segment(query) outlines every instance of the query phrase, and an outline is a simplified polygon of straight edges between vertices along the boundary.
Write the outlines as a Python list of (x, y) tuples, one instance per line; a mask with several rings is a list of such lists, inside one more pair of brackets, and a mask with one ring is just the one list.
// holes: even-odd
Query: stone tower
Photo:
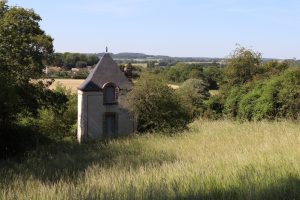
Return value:
[(128, 135), (136, 130), (136, 124), (126, 105), (125, 98), (127, 92), (131, 90), (132, 84), (113, 60), (109, 53), (105, 53), (103, 57), (100, 60), (84, 82), (78, 87), (78, 130), (77, 137), (79, 142), (91, 139), (101, 139), (120, 136)]

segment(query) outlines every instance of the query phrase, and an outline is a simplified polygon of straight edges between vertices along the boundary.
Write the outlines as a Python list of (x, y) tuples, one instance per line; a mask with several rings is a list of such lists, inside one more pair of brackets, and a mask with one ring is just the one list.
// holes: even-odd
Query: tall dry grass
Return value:
[(0, 199), (300, 199), (300, 124), (292, 122), (262, 122), (242, 123), (227, 121), (196, 121), (191, 126), (191, 130), (174, 136), (154, 135), (134, 136), (105, 143), (100, 142), (80, 145), (70, 143), (41, 147), (37, 152), (32, 152), (25, 158), (20, 161), (2, 161), (0, 173)]

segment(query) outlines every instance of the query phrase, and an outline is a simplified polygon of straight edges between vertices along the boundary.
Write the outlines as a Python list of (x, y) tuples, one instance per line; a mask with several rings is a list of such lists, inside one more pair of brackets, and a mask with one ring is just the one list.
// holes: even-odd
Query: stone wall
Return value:
[(129, 113), (125, 101), (125, 97), (126, 91), (120, 91), (119, 95), (118, 104), (108, 105), (103, 104), (103, 92), (83, 92), (79, 90), (78, 93), (78, 141), (81, 142), (87, 139), (103, 139), (105, 134), (104, 133), (104, 128), (103, 126), (105, 113), (116, 113), (117, 119), (117, 136), (124, 136), (134, 132), (136, 129), (136, 125), (133, 118)]

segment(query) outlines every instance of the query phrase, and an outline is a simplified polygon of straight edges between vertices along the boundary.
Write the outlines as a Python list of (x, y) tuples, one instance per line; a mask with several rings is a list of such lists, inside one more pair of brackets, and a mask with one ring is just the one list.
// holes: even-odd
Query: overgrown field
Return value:
[(41, 146), (38, 151), (29, 153), (27, 157), (17, 161), (0, 161), (0, 199), (300, 199), (300, 124), (292, 122), (272, 122), (242, 123), (227, 121), (197, 121), (191, 125), (190, 131), (172, 136), (165, 136), (157, 134), (131, 137), (102, 143), (96, 143), (81, 145), (70, 142), (45, 147)]

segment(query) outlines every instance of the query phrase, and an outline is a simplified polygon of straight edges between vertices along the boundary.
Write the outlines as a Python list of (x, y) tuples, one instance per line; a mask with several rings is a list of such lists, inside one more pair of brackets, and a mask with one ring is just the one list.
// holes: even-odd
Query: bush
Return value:
[(224, 113), (226, 117), (232, 119), (236, 119), (237, 116), (239, 111), (239, 106), (238, 106), (241, 99), (249, 90), (249, 85), (244, 85), (246, 86), (242, 86), (232, 87), (228, 93), (226, 94), (227, 96), (224, 106)]
[(142, 132), (149, 131), (174, 131), (180, 129), (186, 128), (187, 124), (191, 121), (192, 116), (190, 115), (188, 107), (184, 104), (180, 96), (176, 94), (172, 88), (168, 87), (166, 83), (160, 80), (153, 76), (149, 75), (143, 75), (138, 81), (131, 92), (129, 92), (127, 101), (132, 112), (137, 118), (138, 124), (138, 131)]
[(203, 103), (205, 103), (206, 111), (204, 113), (204, 117), (210, 119), (219, 119), (223, 118), (224, 106), (224, 104), (225, 100), (223, 95), (217, 95), (215, 96), (211, 96), (208, 100)]
[(210, 67), (206, 67), (203, 72), (205, 77), (207, 80), (209, 84), (209, 89), (214, 90), (219, 89), (219, 84), (221, 84), (223, 80), (223, 68), (221, 68), (216, 66), (212, 66)]
[(190, 79), (186, 81), (182, 84), (182, 85), (177, 91), (177, 92), (182, 98), (185, 105), (190, 108), (190, 112), (192, 115), (194, 119), (204, 113), (205, 109), (206, 109), (204, 101), (208, 99), (210, 95), (209, 92), (207, 83), (201, 79)]
[(300, 112), (300, 69), (293, 69), (289, 70), (278, 76), (273, 76), (269, 79), (251, 83), (252, 84), (246, 84), (240, 87), (236, 87), (232, 88), (228, 94), (225, 104), (225, 111), (226, 115), (230, 118), (237, 118), (243, 120), (260, 120), (264, 119), (273, 120), (277, 118), (287, 118), (296, 120), (299, 116)]
[(41, 109), (39, 112), (39, 117), (37, 122), (38, 124), (39, 130), (51, 138), (61, 139), (64, 137), (72, 136), (71, 137), (75, 136), (76, 131), (77, 113), (77, 94), (72, 94), (71, 90), (67, 89), (59, 84), (55, 91), (59, 93), (65, 94), (69, 100), (65, 103), (67, 104), (62, 105), (58, 108), (54, 108), (54, 107), (46, 109)]
[(34, 127), (35, 131), (49, 138), (57, 140), (61, 140), (65, 137), (70, 137), (75, 136), (76, 129), (77, 111), (76, 102), (77, 104), (77, 95), (73, 94), (63, 86), (58, 84), (54, 92), (67, 97), (67, 101), (59, 105), (54, 105), (46, 107), (39, 109), (36, 117), (33, 116), (29, 117), (20, 117), (20, 125), (31, 127)]

